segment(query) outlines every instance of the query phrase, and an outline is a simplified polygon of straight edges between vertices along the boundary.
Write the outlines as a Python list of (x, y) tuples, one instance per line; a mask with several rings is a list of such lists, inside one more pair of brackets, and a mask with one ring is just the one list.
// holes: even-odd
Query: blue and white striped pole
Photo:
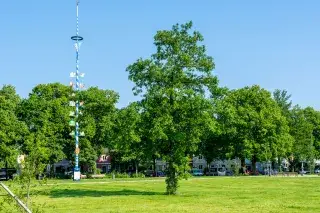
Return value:
[[(83, 39), (83, 37), (79, 36), (79, 0), (76, 0), (76, 19), (77, 17), (76, 26), (76, 36), (72, 36), (71, 39), (76, 42), (75, 43), (74, 45), (76, 50), (76, 70), (75, 75), (71, 75), (76, 78), (75, 87), (75, 88), (77, 95), (82, 86), (80, 79), (81, 75), (79, 72), (79, 53), (81, 42)], [(79, 100), (76, 100), (75, 105), (75, 115), (76, 121), (71, 125), (75, 125), (75, 130), (74, 134), (75, 138), (75, 159), (74, 174), (73, 179), (76, 180), (80, 180), (80, 176), (79, 157), (79, 150), (80, 152), (79, 145), (79, 139), (80, 133), (79, 135), (80, 130), (78, 121), (80, 102)], [(73, 86), (73, 83), (70, 84)]]
[[(77, 45), (76, 48), (76, 90), (78, 94), (79, 88), (79, 41), (77, 38), (76, 45)], [(79, 148), (79, 124), (77, 120), (76, 122), (75, 137), (76, 149)], [(75, 172), (80, 172), (79, 163), (79, 158), (78, 154), (79, 154), (76, 150), (75, 154)], [(76, 35), (79, 36), (79, 20), (78, 15), (79, 9), (78, 11), (79, 4), (78, 0), (77, 1), (77, 7), (76, 5), (77, 13), (77, 22)], [(77, 100), (76, 105), (76, 118), (78, 117), (79, 105), (79, 100)], [(76, 181), (76, 178), (75, 179)]]

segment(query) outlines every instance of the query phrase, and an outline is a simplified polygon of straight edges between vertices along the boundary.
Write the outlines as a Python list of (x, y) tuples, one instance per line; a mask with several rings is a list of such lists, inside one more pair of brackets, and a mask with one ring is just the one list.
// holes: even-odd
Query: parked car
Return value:
[(145, 172), (144, 170), (145, 177), (155, 177), (155, 172), (152, 170), (146, 170)]
[(320, 169), (315, 169), (314, 173), (319, 174), (320, 173)]
[(206, 172), (206, 176), (217, 176), (218, 174), (218, 169), (216, 168), (210, 168), (208, 172)]
[(302, 174), (307, 174), (309, 172), (302, 170), (301, 171), (300, 169), (299, 174), (304, 175)]
[(248, 174), (251, 175), (259, 175), (259, 171), (256, 170), (255, 173), (252, 171), (248, 171)]
[(153, 170), (147, 170), (143, 172), (145, 175), (145, 177), (163, 177), (165, 176), (165, 172), (161, 171), (154, 172)]
[(13, 179), (16, 174), (17, 170), (16, 172), (16, 169), (12, 168), (7, 168), (8, 169), (4, 168), (1, 168), (0, 171), (0, 180), (6, 180), (7, 174), (6, 176), (6, 172), (7, 170), (8, 171), (8, 179)]
[(226, 172), (226, 176), (233, 176), (233, 172), (228, 170)]
[(157, 171), (157, 177), (164, 177), (165, 175), (166, 174), (162, 171)]
[(191, 174), (194, 176), (203, 176), (203, 171), (199, 169), (192, 169)]

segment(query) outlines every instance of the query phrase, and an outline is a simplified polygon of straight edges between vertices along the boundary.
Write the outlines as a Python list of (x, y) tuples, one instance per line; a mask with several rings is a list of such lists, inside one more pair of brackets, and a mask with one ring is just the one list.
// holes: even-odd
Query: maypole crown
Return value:
[(78, 36), (72, 36), (71, 39), (75, 41), (82, 41), (83, 39), (83, 37), (76, 35)]

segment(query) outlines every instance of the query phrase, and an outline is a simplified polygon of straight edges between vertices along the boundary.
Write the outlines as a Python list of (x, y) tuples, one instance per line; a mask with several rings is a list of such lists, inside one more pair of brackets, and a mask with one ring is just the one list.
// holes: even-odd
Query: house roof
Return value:
[(109, 155), (108, 154), (104, 160), (103, 157), (104, 155), (100, 156), (96, 161), (96, 163), (111, 163), (111, 156)]

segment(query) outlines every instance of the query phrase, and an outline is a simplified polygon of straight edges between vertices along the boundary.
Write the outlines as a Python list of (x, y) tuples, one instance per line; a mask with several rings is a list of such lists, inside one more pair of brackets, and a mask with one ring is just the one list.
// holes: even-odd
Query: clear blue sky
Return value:
[[(97, 86), (104, 89), (112, 89), (120, 93), (119, 107), (125, 106), (128, 102), (138, 99), (133, 96), (131, 89), (133, 85), (129, 80), (125, 68), (140, 57), (147, 57), (154, 51), (153, 37), (157, 30), (170, 29), (173, 24), (186, 22), (192, 20), (196, 29), (203, 34), (209, 55), (215, 57), (216, 71), (222, 85), (231, 88), (239, 88), (247, 85), (258, 84), (271, 91), (277, 88), (288, 90), (292, 95), (293, 102), (302, 106), (310, 106), (320, 109), (320, 7), (320, 1), (316, 0), (274, 0), (264, 1), (250, 0), (238, 1), (188, 0), (134, 1), (80, 0), (80, 34), (85, 38), (81, 49), (80, 70), (86, 73), (85, 82), (87, 86)], [(40, 83), (59, 82), (68, 85), (70, 72), (75, 70), (75, 52), (69, 36), (75, 35), (75, 0), (27, 0), (2, 0), (0, 6), (0, 84), (13, 84), (21, 96), (26, 97), (33, 87)]]

